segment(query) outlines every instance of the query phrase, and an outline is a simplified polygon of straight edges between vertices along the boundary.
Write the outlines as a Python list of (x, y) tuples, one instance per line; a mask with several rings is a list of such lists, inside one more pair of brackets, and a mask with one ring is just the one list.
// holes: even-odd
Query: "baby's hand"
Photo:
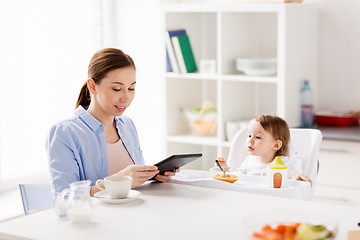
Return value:
[[(222, 167), (227, 167), (227, 163), (224, 158), (220, 157), (219, 157), (216, 159), (214, 160), (218, 160), (218, 161)], [(215, 165), (216, 166), (217, 166), (216, 162)]]
[(305, 181), (309, 182), (311, 185), (312, 187), (312, 180), (306, 176), (304, 175), (298, 175), (296, 178), (296, 180)]

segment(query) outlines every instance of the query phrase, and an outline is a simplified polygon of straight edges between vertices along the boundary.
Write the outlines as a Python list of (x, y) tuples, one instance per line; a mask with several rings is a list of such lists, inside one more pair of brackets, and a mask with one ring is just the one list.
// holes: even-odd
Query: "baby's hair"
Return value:
[(285, 120), (275, 115), (274, 115), (263, 114), (256, 117), (255, 120), (259, 122), (264, 129), (266, 131), (272, 134), (273, 137), (277, 140), (281, 140), (282, 142), (282, 146), (275, 154), (275, 156), (287, 156), (289, 152), (290, 132), (289, 127)]

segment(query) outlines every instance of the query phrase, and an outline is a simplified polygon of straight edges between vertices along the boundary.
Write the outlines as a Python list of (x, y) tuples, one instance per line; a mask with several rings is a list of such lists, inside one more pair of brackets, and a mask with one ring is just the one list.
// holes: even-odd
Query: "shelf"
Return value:
[(168, 142), (182, 143), (199, 145), (218, 146), (219, 144), (218, 140), (216, 136), (204, 136), (186, 135), (176, 135), (172, 136), (168, 136), (167, 139)]
[(173, 136), (168, 136), (167, 139), (168, 142), (182, 143), (191, 144), (203, 145), (212, 146), (220, 146), (228, 148), (230, 148), (231, 144), (231, 141), (223, 141), (219, 144), (218, 139), (214, 136), (209, 136), (211, 137), (205, 136), (183, 135), (175, 135)]
[(278, 81), (278, 77), (276, 76), (265, 76), (267, 77), (259, 76), (250, 76), (242, 75), (238, 74), (240, 75), (223, 75), (221, 78), (224, 80), (229, 81), (248, 82), (267, 83), (277, 83)]
[(192, 73), (181, 74), (173, 73), (166, 73), (166, 77), (170, 79), (179, 79), (179, 78), (183, 79), (187, 79), (210, 80), (217, 80), (217, 75), (212, 74), (208, 74)]
[(278, 81), (278, 77), (276, 76), (249, 76), (241, 74), (232, 74), (222, 75), (208, 74), (192, 73), (182, 74), (170, 73), (166, 73), (166, 78), (171, 79), (184, 79), (205, 80), (217, 80), (218, 78), (225, 81), (245, 82), (266, 83), (277, 83)]
[[(175, 29), (185, 29), (191, 41), (191, 46), (199, 68), (201, 60), (211, 59), (216, 62), (215, 74), (189, 73), (182, 74), (174, 73), (164, 73), (165, 97), (165, 115), (166, 129), (164, 138), (166, 143), (166, 150), (168, 155), (186, 151), (196, 151), (201, 150), (206, 156), (201, 167), (206, 170), (210, 163), (205, 160), (218, 156), (228, 157), (231, 141), (226, 141), (226, 123), (230, 121), (239, 121), (248, 120), (260, 114), (275, 114), (285, 119), (290, 127), (297, 126), (300, 118), (299, 89), (300, 83), (305, 79), (310, 79), (315, 95), (318, 75), (317, 68), (318, 36), (318, 17), (316, 4), (301, 4), (293, 3), (289, 4), (229, 3), (175, 3), (163, 5), (164, 21), (164, 30)], [(206, 137), (190, 135), (189, 125), (178, 108), (199, 108), (207, 100), (212, 101), (217, 110), (216, 135)], [(236, 58), (277, 58), (277, 74), (272, 76), (252, 76), (246, 75), (236, 69)]]
[[(185, 12), (187, 13), (192, 12), (197, 13), (206, 12), (204, 13), (213, 12), (277, 12), (282, 11), (286, 8), (294, 7), (292, 5), (301, 5), (294, 3), (288, 4), (260, 3), (228, 3), (223, 4), (211, 3), (207, 4), (195, 3), (185, 3), (179, 4), (175, 3), (171, 4), (165, 4), (163, 9), (167, 12)], [(304, 5), (310, 5), (308, 4), (301, 4)]]

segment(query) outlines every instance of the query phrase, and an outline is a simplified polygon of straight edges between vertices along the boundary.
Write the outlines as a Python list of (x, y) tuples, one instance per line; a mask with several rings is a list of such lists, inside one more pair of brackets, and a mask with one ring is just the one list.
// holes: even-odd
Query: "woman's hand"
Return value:
[(124, 175), (131, 176), (132, 178), (132, 187), (136, 187), (142, 184), (148, 180), (152, 178), (157, 174), (159, 173), (157, 166), (139, 165), (131, 165), (113, 175)]
[(305, 181), (309, 182), (311, 185), (312, 187), (312, 180), (308, 177), (304, 175), (298, 175), (296, 178), (296, 180)]
[(161, 182), (165, 182), (169, 181), (172, 177), (173, 176), (178, 172), (179, 172), (179, 169), (174, 170), (176, 171), (170, 171), (164, 172), (164, 174), (162, 175), (160, 174), (155, 177), (156, 180)]

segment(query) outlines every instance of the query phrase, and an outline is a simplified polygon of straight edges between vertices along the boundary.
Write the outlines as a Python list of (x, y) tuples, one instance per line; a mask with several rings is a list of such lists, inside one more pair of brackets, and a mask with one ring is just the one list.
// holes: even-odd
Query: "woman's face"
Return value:
[(275, 153), (279, 148), (278, 143), (274, 138), (270, 132), (264, 130), (264, 129), (259, 122), (254, 119), (250, 121), (248, 128), (248, 135), (246, 143), (246, 147), (249, 154), (257, 156), (265, 157), (272, 160), (273, 157)]
[(117, 69), (110, 72), (105, 76), (99, 84), (95, 84), (96, 93), (94, 95), (97, 104), (101, 107), (102, 111), (109, 115), (114, 116), (121, 116), (127, 108), (131, 103), (134, 98), (135, 93), (136, 77), (136, 70), (132, 67), (127, 67), (125, 68)]

